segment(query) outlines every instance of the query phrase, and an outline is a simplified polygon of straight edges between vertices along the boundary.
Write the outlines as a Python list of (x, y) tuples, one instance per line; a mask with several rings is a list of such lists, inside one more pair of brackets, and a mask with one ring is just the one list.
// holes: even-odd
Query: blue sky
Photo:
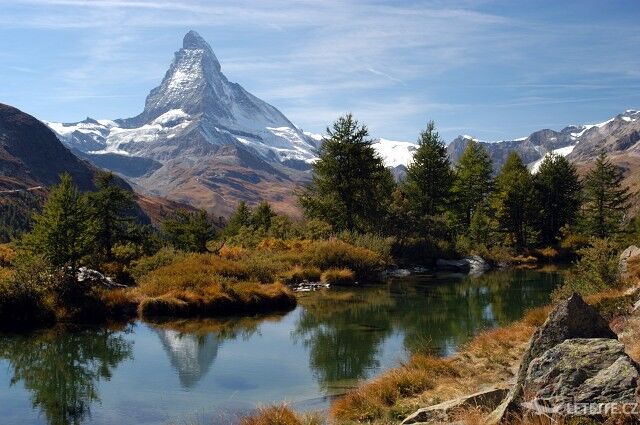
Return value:
[(11, 104), (44, 120), (77, 121), (87, 116), (112, 119), (134, 116), (142, 110), (146, 93), (160, 82), (186, 31), (194, 28), (211, 44), (227, 77), (280, 109), (293, 122), (305, 130), (320, 132), (337, 116), (349, 111), (369, 126), (373, 136), (412, 141), (431, 118), (447, 142), (459, 134), (470, 134), (486, 141), (520, 137), (540, 128), (561, 128), (565, 125), (603, 121), (627, 109), (640, 109), (640, 1), (416, 1), (122, 0), (0, 0), (0, 102)]

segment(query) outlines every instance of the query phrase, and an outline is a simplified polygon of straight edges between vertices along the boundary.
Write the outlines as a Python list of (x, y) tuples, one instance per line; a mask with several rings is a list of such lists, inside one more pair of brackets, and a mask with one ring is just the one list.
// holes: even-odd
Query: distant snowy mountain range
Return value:
[[(323, 136), (301, 131), (277, 109), (246, 91), (239, 84), (228, 81), (211, 47), (193, 30), (186, 35), (161, 83), (148, 94), (143, 112), (132, 118), (111, 120), (90, 118), (74, 123), (46, 122), (64, 144), (76, 154), (100, 167), (114, 171), (129, 181), (138, 191), (205, 208), (214, 214), (227, 215), (239, 200), (254, 203), (264, 199), (269, 200), (281, 211), (295, 213), (295, 190), (309, 180), (311, 164), (316, 160)], [(594, 125), (570, 126), (560, 131), (542, 130), (520, 139), (495, 142), (481, 142), (489, 152), (497, 169), (501, 166), (509, 152), (515, 150), (534, 171), (543, 157), (552, 151), (578, 160), (605, 146), (614, 150), (637, 142), (640, 128), (640, 112), (628, 111), (605, 122)], [(415, 143), (378, 138), (372, 145), (397, 177), (401, 178), (417, 147)], [(453, 163), (459, 158), (471, 137), (461, 135), (449, 144), (448, 151)]]
[[(640, 155), (640, 112), (635, 110), (629, 110), (603, 122), (597, 124), (577, 125), (568, 126), (559, 131), (545, 129), (537, 131), (526, 137), (510, 140), (491, 142), (479, 141), (489, 153), (497, 170), (501, 167), (510, 152), (516, 151), (533, 172), (537, 171), (544, 157), (552, 153), (562, 155), (575, 162), (585, 161), (595, 158), (601, 149), (614, 156), (622, 153)], [(453, 140), (448, 146), (449, 155), (453, 162), (457, 162), (470, 140), (478, 140), (464, 134)]]

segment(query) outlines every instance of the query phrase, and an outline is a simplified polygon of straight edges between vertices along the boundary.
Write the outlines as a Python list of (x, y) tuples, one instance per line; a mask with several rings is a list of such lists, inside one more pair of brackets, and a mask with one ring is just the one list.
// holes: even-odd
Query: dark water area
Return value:
[(474, 277), (452, 275), (436, 277), (421, 276), (393, 279), (384, 284), (348, 289), (319, 291), (302, 295), (300, 306), (287, 314), (255, 317), (179, 321), (160, 325), (141, 322), (119, 328), (90, 327), (46, 330), (27, 335), (0, 335), (0, 423), (5, 425), (24, 424), (193, 424), (234, 423), (239, 416), (261, 405), (284, 400), (298, 410), (325, 409), (333, 398), (360, 382), (393, 367), (416, 350), (430, 350), (440, 355), (449, 355), (480, 331), (506, 325), (521, 318), (528, 309), (548, 303), (552, 289), (561, 282), (561, 275), (553, 272), (505, 270)]

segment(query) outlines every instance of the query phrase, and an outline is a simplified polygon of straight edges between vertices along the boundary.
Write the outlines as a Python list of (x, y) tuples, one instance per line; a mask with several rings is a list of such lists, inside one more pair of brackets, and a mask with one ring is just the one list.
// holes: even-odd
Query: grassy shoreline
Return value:
[[(506, 387), (510, 385), (529, 340), (535, 329), (543, 323), (551, 309), (552, 304), (527, 311), (522, 319), (507, 326), (482, 332), (461, 347), (457, 353), (449, 357), (439, 357), (423, 353), (414, 354), (399, 366), (369, 380), (335, 400), (331, 405), (327, 417), (316, 423), (358, 424), (363, 423), (385, 425), (399, 422), (415, 410), (491, 387)], [(640, 361), (640, 317), (630, 315), (635, 297), (629, 292), (618, 288), (586, 297), (587, 302), (593, 305), (606, 318), (625, 346), (627, 352), (635, 361)], [(277, 405), (259, 409), (256, 413), (247, 417), (242, 423), (249, 425), (257, 424), (271, 425), (275, 424), (300, 425), (318, 421), (317, 415), (299, 415), (285, 405)], [(457, 419), (463, 423), (480, 424), (486, 412), (479, 409), (470, 409), (461, 413)], [(273, 422), (274, 417), (283, 418), (284, 422)]]
[(334, 285), (350, 285), (361, 279), (377, 279), (381, 271), (391, 263), (390, 258), (363, 247), (353, 245), (338, 239), (317, 241), (264, 239), (256, 248), (249, 249), (236, 246), (226, 246), (214, 253), (187, 253), (164, 247), (154, 255), (142, 257), (117, 270), (135, 283), (128, 287), (107, 288), (104, 282), (81, 281), (66, 270), (47, 270), (37, 257), (29, 257), (29, 262), (4, 269), (7, 276), (0, 284), (0, 326), (6, 330), (30, 329), (49, 326), (55, 323), (94, 323), (131, 320), (137, 318), (149, 319), (166, 317), (187, 318), (212, 317), (288, 311), (297, 306), (297, 299), (291, 287), (305, 281), (320, 281)]

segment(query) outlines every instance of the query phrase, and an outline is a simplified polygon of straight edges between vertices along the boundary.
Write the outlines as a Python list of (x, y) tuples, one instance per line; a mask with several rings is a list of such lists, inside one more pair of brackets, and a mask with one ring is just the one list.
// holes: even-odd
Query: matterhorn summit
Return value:
[(229, 81), (223, 73), (221, 65), (210, 46), (196, 31), (189, 31), (184, 37), (181, 48), (177, 51), (162, 81), (147, 95), (144, 110), (133, 118), (111, 120), (90, 118), (76, 123), (48, 123), (63, 143), (79, 155), (104, 168), (117, 172), (143, 191), (181, 201), (222, 214), (229, 212), (238, 200), (253, 201), (268, 192), (274, 203), (291, 201), (292, 187), (308, 178), (308, 171), (317, 154), (318, 141), (306, 135), (288, 120), (279, 110), (248, 92), (238, 84)]

